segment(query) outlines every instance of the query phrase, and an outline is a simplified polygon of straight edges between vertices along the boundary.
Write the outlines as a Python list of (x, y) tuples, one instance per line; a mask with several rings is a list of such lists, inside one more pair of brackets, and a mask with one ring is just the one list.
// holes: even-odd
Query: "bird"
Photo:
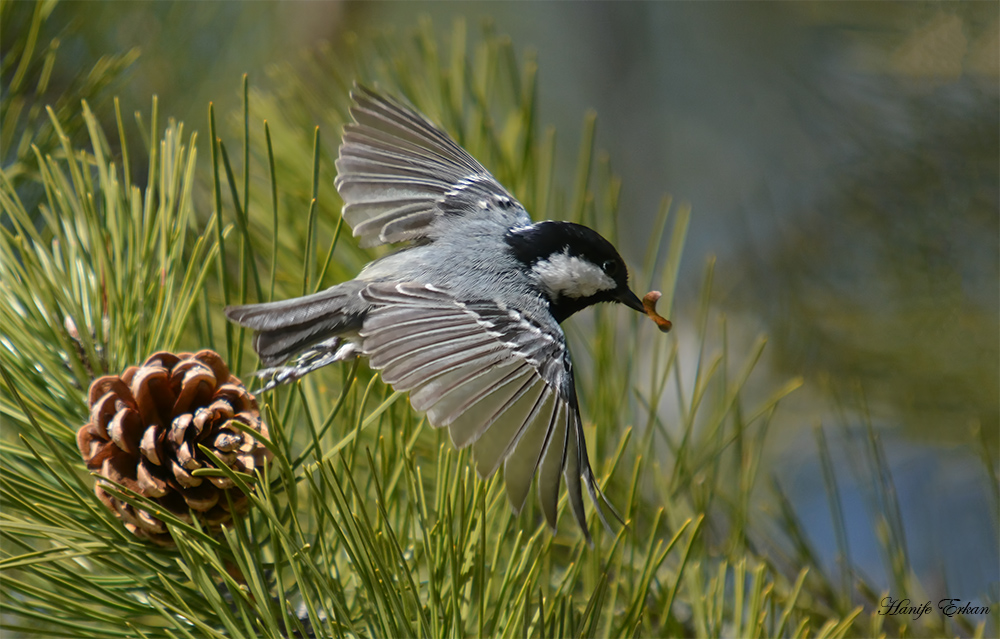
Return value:
[(228, 320), (253, 330), (252, 346), (270, 379), (264, 391), (333, 363), (362, 357), (397, 391), (408, 392), (411, 405), (435, 427), (446, 428), (456, 449), (471, 447), (477, 475), (486, 480), (502, 466), (506, 495), (515, 515), (521, 512), (535, 477), (540, 508), (551, 531), (556, 532), (561, 481), (565, 481), (570, 509), (588, 544), (592, 546), (582, 493), (585, 488), (604, 527), (611, 530), (601, 504), (621, 523), (622, 518), (598, 486), (588, 456), (570, 352), (560, 324), (575, 313), (597, 303), (614, 302), (644, 313), (643, 303), (629, 287), (627, 266), (613, 244), (589, 227), (565, 221), (533, 221), (524, 206), (448, 134), (415, 109), (397, 99), (356, 83), (351, 93), (351, 122), (345, 126), (337, 160), (335, 186), (343, 202), (342, 216), (362, 247), (402, 244), (399, 249), (367, 264), (355, 278), (305, 297), (225, 308)]

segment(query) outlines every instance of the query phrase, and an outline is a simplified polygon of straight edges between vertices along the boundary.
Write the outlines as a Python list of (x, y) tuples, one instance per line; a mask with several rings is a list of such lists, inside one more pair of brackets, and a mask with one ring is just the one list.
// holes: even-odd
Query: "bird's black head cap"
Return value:
[(623, 259), (613, 245), (594, 230), (576, 223), (547, 221), (529, 226), (513, 229), (507, 233), (506, 240), (513, 254), (537, 281), (548, 298), (553, 316), (560, 322), (579, 310), (600, 302), (620, 302), (640, 312), (644, 310), (641, 302), (628, 286), (628, 271)]

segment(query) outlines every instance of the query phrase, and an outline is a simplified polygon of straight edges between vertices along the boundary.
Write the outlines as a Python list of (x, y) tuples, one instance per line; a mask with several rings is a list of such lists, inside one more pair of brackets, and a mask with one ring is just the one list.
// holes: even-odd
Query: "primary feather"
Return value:
[[(338, 174), (334, 184), (344, 201), (343, 216), (364, 247), (427, 237), (432, 234), (433, 221), (448, 213), (461, 213), (467, 208), (474, 209), (482, 202), (510, 206), (516, 201), (489, 173), (482, 165), (425, 118), (392, 99), (378, 95), (364, 87), (357, 87), (352, 94), (354, 101), (350, 111), (355, 121), (346, 126), (336, 165)], [(525, 222), (530, 223), (530, 218), (524, 213)]]

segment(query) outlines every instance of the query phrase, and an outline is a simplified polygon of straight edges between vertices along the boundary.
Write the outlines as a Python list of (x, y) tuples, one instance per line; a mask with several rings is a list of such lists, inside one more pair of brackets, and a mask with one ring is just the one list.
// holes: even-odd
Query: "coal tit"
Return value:
[(356, 85), (350, 111), (354, 121), (346, 126), (336, 165), (336, 187), (344, 203), (342, 215), (363, 247), (409, 241), (403, 249), (371, 262), (353, 279), (312, 295), (282, 301), (225, 308), (229, 320), (254, 330), (253, 345), (272, 380), (266, 388), (290, 381), (333, 362), (361, 356), (397, 391), (408, 391), (413, 409), (424, 411), (433, 427), (446, 427), (456, 448), (472, 446), (476, 469), (481, 478), (489, 478), (503, 463), (506, 495), (515, 513), (521, 511), (535, 475), (541, 510), (554, 531), (561, 477), (565, 479), (572, 513), (590, 543), (582, 496), (581, 481), (606, 527), (599, 499), (620, 519), (596, 485), (584, 439), (570, 355), (560, 323), (578, 311), (600, 302), (617, 302), (644, 313), (643, 303), (628, 287), (627, 267), (613, 245), (593, 230), (575, 223), (551, 221), (533, 223), (526, 210), (484, 167), (424, 116), (395, 100)]

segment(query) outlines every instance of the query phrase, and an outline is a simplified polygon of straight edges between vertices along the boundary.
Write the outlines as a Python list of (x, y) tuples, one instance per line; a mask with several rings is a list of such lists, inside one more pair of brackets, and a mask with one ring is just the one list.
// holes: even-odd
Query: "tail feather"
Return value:
[(351, 281), (315, 294), (281, 301), (230, 307), (225, 308), (226, 316), (232, 321), (255, 331), (253, 346), (265, 366), (274, 366), (282, 363), (310, 347), (329, 338), (358, 330), (368, 306), (359, 296), (361, 285)]
[(263, 365), (270, 367), (284, 362), (313, 345), (339, 333), (343, 317), (333, 317), (299, 326), (289, 326), (267, 331), (256, 331), (252, 344), (255, 351), (261, 359)]
[(356, 300), (360, 302), (358, 298), (359, 287), (342, 284), (313, 294), (291, 299), (264, 303), (239, 306), (229, 306), (225, 308), (226, 316), (233, 322), (258, 331), (265, 331), (312, 322), (327, 315), (337, 315)]

